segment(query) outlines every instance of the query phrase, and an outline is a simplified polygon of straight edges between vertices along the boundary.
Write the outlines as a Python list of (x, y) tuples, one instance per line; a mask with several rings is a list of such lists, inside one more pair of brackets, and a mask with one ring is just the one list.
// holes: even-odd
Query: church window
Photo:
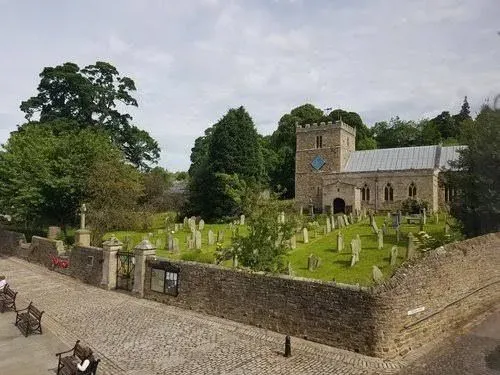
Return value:
[(318, 196), (322, 195), (319, 193), (321, 193), (321, 189), (320, 186), (317, 186), (317, 196)]
[(417, 192), (416, 186), (413, 182), (409, 185), (409, 189), (408, 191), (409, 197), (414, 198), (416, 198)]
[(449, 185), (445, 185), (445, 201), (446, 203), (450, 203), (453, 199), (455, 197), (456, 193), (455, 189)]
[(362, 187), (361, 191), (362, 195), (362, 201), (369, 201), (370, 199), (370, 190), (368, 185), (366, 184)]
[(316, 148), (322, 148), (322, 136), (316, 136)]
[(385, 201), (393, 201), (393, 188), (391, 184), (389, 182), (385, 187), (384, 191), (384, 195)]

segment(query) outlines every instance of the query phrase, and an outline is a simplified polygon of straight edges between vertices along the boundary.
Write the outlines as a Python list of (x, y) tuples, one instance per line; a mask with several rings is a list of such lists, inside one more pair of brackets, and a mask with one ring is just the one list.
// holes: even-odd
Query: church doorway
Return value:
[(344, 200), (340, 198), (336, 198), (333, 202), (333, 213), (345, 213), (345, 202)]

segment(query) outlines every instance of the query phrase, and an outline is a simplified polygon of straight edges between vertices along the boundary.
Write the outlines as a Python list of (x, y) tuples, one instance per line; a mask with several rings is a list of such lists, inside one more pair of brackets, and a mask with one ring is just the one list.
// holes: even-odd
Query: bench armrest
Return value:
[(26, 309), (15, 310), (16, 314), (22, 311), (28, 310), (28, 308), (24, 308)]
[(54, 356), (61, 356), (63, 354), (69, 353), (73, 351), (75, 349), (73, 348), (69, 349), (69, 350), (54, 354), (56, 355)]

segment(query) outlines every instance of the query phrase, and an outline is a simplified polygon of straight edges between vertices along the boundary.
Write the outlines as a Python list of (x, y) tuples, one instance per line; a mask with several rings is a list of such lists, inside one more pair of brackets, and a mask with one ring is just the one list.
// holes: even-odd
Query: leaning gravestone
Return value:
[(308, 269), (309, 271), (313, 271), (317, 269), (319, 267), (320, 263), (320, 258), (313, 254), (311, 254), (308, 258)]
[(341, 232), (340, 231), (337, 235), (337, 250), (340, 254), (343, 251), (344, 247), (343, 236)]
[(351, 242), (351, 254), (352, 252), (351, 261), (351, 267), (353, 267), (358, 261), (359, 263), (359, 253), (358, 242), (356, 239), (352, 239)]
[(383, 279), (383, 275), (381, 271), (376, 265), (372, 266), (372, 276), (375, 283), (380, 283)]
[(398, 248), (397, 246), (393, 246), (391, 250), (390, 259), (390, 264), (391, 266), (395, 266), (397, 262), (398, 252)]
[(383, 249), (383, 238), (384, 236), (382, 231), (380, 229), (378, 232), (378, 250)]
[(201, 232), (204, 228), (205, 223), (203, 219), (202, 218), (199, 222), (199, 229)]
[(308, 232), (307, 228), (303, 228), (303, 243), (305, 244), (309, 243), (309, 239)]
[(240, 222), (239, 224), (241, 225), (245, 225), (245, 215), (241, 214), (243, 215), (240, 215)]
[(208, 245), (210, 246), (214, 244), (215, 242), (215, 236), (213, 231), (211, 230), (209, 230), (208, 233)]
[(343, 216), (345, 225), (348, 226), (350, 224), (351, 224), (348, 219), (347, 215), (344, 214)]
[(198, 250), (200, 250), (202, 246), (202, 238), (201, 233), (198, 229), (195, 233), (195, 248)]
[(330, 233), (332, 229), (331, 226), (330, 220), (327, 216), (326, 221), (326, 233)]
[(415, 246), (414, 237), (412, 233), (410, 232), (408, 235), (408, 246), (407, 248), (406, 259), (410, 259), (414, 257), (415, 253)]
[(296, 245), (297, 247), (296, 242), (297, 242), (296, 237), (297, 236), (293, 235), (290, 240), (290, 245), (291, 249), (296, 249)]
[(375, 220), (373, 220), (371, 224), (371, 228), (372, 228), (374, 234), (377, 234), (378, 232), (378, 227)]

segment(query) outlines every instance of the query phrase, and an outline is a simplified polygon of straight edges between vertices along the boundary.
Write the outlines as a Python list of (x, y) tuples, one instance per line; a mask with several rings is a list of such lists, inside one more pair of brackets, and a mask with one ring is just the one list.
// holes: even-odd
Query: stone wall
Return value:
[[(350, 286), (339, 286), (332, 283), (280, 276), (273, 276), (228, 269), (216, 266), (190, 262), (157, 260), (147, 259), (144, 297), (161, 302), (210, 314), (261, 327), (285, 334), (303, 337), (330, 345), (364, 353), (371, 353), (373, 344), (373, 320), (377, 310), (376, 298), (366, 289)], [(179, 267), (178, 296), (162, 294), (151, 290), (151, 267), (163, 267), (166, 263)]]
[(0, 230), (0, 253), (7, 255), (14, 255), (15, 251), (20, 245), (20, 243), (26, 243), (26, 238), (24, 234), (5, 230)]
[(52, 264), (51, 258), (52, 256), (57, 257), (64, 253), (64, 246), (63, 241), (50, 239), (36, 236), (33, 236), (29, 248), (25, 250), (28, 251), (27, 258), (31, 262), (36, 262), (51, 268)]
[[(380, 286), (368, 289), (284, 276), (273, 276), (221, 268), (217, 266), (178, 261), (169, 261), (149, 258), (146, 265), (145, 298), (226, 318), (287, 334), (304, 337), (311, 340), (373, 356), (391, 359), (396, 358), (438, 338), (452, 333), (463, 324), (500, 301), (500, 234), (491, 234), (447, 246), (442, 250), (435, 250), (402, 266), (393, 277)], [(168, 295), (151, 290), (151, 267), (161, 268), (171, 266), (179, 268), (178, 295)]]
[[(377, 288), (375, 292), (383, 301), (387, 309), (386, 314), (380, 314), (379, 326), (380, 336), (374, 354), (383, 357), (393, 357), (404, 354), (438, 338), (446, 337), (474, 317), (484, 312), (500, 301), (500, 232), (445, 246), (443, 250), (436, 250), (428, 254), (421, 260), (406, 264), (396, 272), (394, 276), (383, 285)], [(415, 313), (420, 308), (425, 310)]]

